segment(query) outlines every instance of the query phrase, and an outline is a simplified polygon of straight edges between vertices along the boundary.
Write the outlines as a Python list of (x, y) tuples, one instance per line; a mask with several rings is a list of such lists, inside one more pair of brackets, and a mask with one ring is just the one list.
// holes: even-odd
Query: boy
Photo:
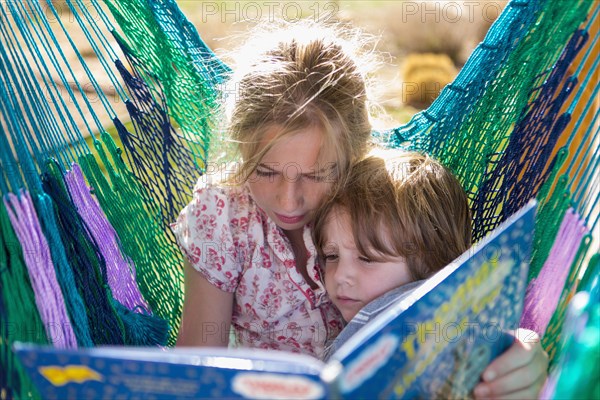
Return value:
[[(427, 156), (415, 153), (399, 153), (395, 150), (396, 156), (385, 159), (371, 156), (356, 163), (338, 191), (315, 214), (313, 238), (323, 264), (325, 287), (331, 299), (348, 323), (326, 351), (326, 359), (364, 325), (392, 304), (407, 296), (423, 282), (471, 247), (471, 219), (466, 195), (457, 179), (440, 164)], [(547, 376), (548, 357), (534, 332), (518, 329), (514, 344), (485, 368), (481, 381), (474, 389), (475, 398), (537, 398)]]
[(457, 179), (440, 164), (427, 156), (416, 153), (402, 153), (392, 158), (368, 157), (354, 165), (343, 188), (319, 210), (315, 218), (314, 240), (324, 265), (325, 286), (332, 301), (349, 323), (329, 350), (329, 355), (358, 330), (396, 300), (409, 294), (425, 280), (451, 262), (471, 246), (470, 212), (466, 195)]

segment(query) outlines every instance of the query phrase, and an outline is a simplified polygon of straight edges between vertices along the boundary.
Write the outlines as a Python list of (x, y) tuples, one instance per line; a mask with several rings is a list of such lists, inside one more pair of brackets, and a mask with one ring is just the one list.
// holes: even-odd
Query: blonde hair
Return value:
[(346, 212), (352, 225), (353, 237), (359, 252), (372, 259), (380, 260), (386, 256), (404, 257), (414, 280), (425, 279), (438, 271), (468, 249), (471, 244), (471, 219), (466, 194), (457, 179), (439, 163), (428, 156), (406, 151), (395, 156), (386, 158), (369, 156), (352, 166), (345, 185), (316, 212), (313, 235), (319, 253), (326, 244), (327, 239), (324, 235), (324, 228), (331, 218), (334, 210)]
[[(359, 55), (359, 49), (365, 47), (355, 39), (361, 36), (355, 32), (354, 39), (341, 31), (312, 22), (305, 21), (285, 24), (282, 28), (265, 32), (252, 32), (252, 42), (243, 47), (251, 56), (237, 55), (243, 60), (253, 60), (249, 62), (238, 62), (236, 73), (229, 84), (235, 94), (231, 99), (227, 135), (238, 145), (242, 163), (233, 179), (235, 183), (244, 182), (254, 170), (264, 155), (282, 138), (308, 128), (319, 128), (324, 134), (320, 161), (323, 153), (335, 155), (338, 176), (344, 175), (351, 162), (366, 154), (371, 131), (368, 108), (365, 65), (369, 64), (364, 56)], [(265, 146), (261, 148), (266, 133), (273, 127), (278, 129), (277, 135)]]

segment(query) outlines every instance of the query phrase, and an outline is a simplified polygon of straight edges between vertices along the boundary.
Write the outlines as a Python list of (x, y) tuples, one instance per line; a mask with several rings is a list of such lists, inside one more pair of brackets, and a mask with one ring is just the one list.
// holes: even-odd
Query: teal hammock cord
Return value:
[[(204, 170), (211, 140), (221, 117), (220, 92), (231, 71), (205, 44), (173, 0), (132, 0), (127, 2), (66, 0), (75, 25), (69, 26), (49, 0), (46, 4), (14, 2), (0, 3), (0, 194), (4, 196), (2, 220), (1, 276), (0, 322), (22, 320), (45, 333), (32, 341), (53, 342), (55, 332), (47, 331), (47, 320), (60, 318), (68, 327), (60, 333), (64, 341), (55, 345), (88, 347), (100, 344), (139, 345), (174, 345), (182, 304), (182, 259), (168, 225), (190, 198), (192, 184)], [(600, 59), (594, 51), (599, 37), (588, 34), (598, 20), (600, 7), (589, 0), (572, 1), (567, 8), (549, 0), (510, 1), (456, 78), (428, 109), (416, 114), (409, 123), (385, 132), (374, 132), (374, 137), (388, 146), (430, 153), (457, 174), (469, 195), (474, 217), (474, 239), (482, 238), (534, 196), (540, 203), (524, 324), (544, 332), (549, 352), (559, 360), (565, 354), (556, 348), (570, 294), (584, 270), (598, 220), (598, 194), (587, 189), (598, 177), (599, 160), (597, 95), (599, 86), (593, 75)], [(23, 338), (14, 336), (0, 343), (0, 360), (9, 367), (0, 373), (0, 390), (20, 398), (34, 393), (7, 345)], [(116, 110), (76, 46), (74, 28), (90, 45), (124, 109)], [(35, 243), (44, 243), (44, 271), (32, 275), (34, 261), (28, 257)], [(122, 142), (117, 146), (108, 134), (103, 119), (108, 119)], [(77, 57), (69, 59), (58, 40), (59, 34)], [(26, 302), (21, 310), (8, 303), (12, 295)], [(583, 54), (582, 60), (573, 73), (572, 61)], [(16, 240), (20, 246), (9, 248), (7, 240)], [(558, 271), (549, 268), (557, 263), (564, 267)], [(71, 64), (81, 65), (80, 75)]]

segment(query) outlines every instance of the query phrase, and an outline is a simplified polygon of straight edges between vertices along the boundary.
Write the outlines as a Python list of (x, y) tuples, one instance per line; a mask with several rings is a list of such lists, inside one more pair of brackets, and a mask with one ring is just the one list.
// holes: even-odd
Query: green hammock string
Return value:
[(0, 371), (0, 382), (4, 383), (0, 389), (7, 388), (12, 392), (2, 398), (27, 398), (32, 393), (39, 397), (36, 390), (11, 350), (12, 344), (17, 341), (44, 344), (48, 344), (45, 329), (36, 306), (35, 297), (30, 282), (19, 241), (13, 229), (3, 202), (0, 202), (0, 295), (2, 314), (0, 320), (0, 358), (2, 367)]
[[(123, 250), (133, 261), (136, 267), (136, 279), (141, 292), (155, 315), (169, 322), (170, 330), (168, 344), (174, 345), (180, 321), (183, 302), (183, 275), (181, 267), (183, 262), (181, 253), (172, 242), (167, 239), (162, 228), (158, 223), (160, 219), (159, 209), (128, 169), (121, 158), (120, 149), (116, 147), (110, 135), (104, 132), (101, 136), (102, 142), (97, 141), (94, 143), (110, 178), (110, 183), (101, 172), (96, 160), (92, 155), (82, 157), (79, 162), (101, 206), (120, 239)], [(112, 156), (110, 161), (108, 155)]]

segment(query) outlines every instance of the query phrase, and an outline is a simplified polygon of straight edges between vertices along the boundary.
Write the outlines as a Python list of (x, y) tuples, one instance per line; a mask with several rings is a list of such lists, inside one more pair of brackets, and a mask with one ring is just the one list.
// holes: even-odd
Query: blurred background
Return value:
[[(377, 50), (381, 52), (383, 64), (377, 72), (376, 80), (383, 84), (374, 98), (385, 112), (374, 122), (375, 128), (390, 128), (406, 122), (418, 111), (427, 108), (445, 85), (452, 81), (473, 50), (483, 38), (508, 1), (494, 0), (465, 1), (341, 0), (318, 1), (314, 0), (274, 1), (266, 0), (216, 1), (178, 0), (177, 3), (187, 17), (196, 27), (202, 39), (218, 54), (224, 54), (236, 48), (241, 37), (252, 27), (276, 19), (282, 19), (292, 22), (302, 18), (315, 19), (357, 27), (378, 38)], [(111, 103), (120, 116), (128, 115), (110, 83), (103, 72), (93, 50), (85, 37), (75, 37), (76, 45), (106, 94), (113, 97)], [(54, 5), (67, 23), (77, 24), (72, 18), (64, 18), (70, 11), (64, 0), (53, 0)], [(118, 142), (118, 138), (112, 128), (112, 121), (100, 115), (103, 124)], [(71, 53), (65, 37), (65, 55), (76, 61), (77, 55)], [(81, 81), (86, 82), (84, 70), (74, 72), (81, 75)]]
[(303, 0), (297, 1), (213, 1), (179, 0), (178, 4), (192, 23), (196, 26), (202, 38), (217, 54), (229, 51), (236, 47), (238, 38), (252, 26), (268, 22), (278, 17), (290, 22), (301, 18), (318, 19), (358, 27), (379, 38), (377, 50), (382, 52), (384, 64), (377, 72), (379, 80), (384, 83), (377, 99), (389, 117), (375, 122), (385, 127), (391, 127), (408, 121), (414, 113), (429, 106), (445, 85), (452, 81), (478, 43), (482, 41), (489, 28), (508, 2), (491, 0), (471, 1), (334, 0), (324, 1)]

